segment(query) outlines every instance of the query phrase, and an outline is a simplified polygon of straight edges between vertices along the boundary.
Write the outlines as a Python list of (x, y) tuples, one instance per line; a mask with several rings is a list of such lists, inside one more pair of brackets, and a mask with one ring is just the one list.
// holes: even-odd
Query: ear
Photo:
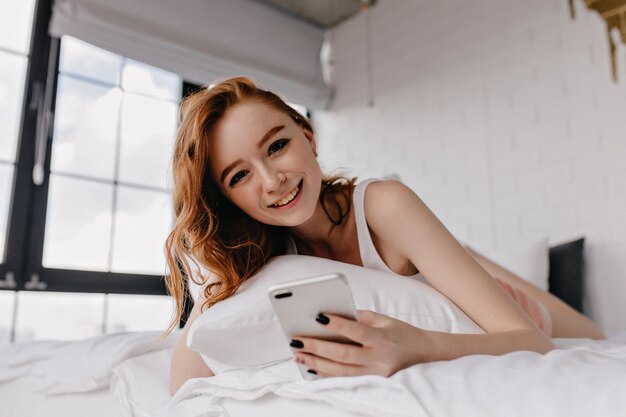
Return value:
[(313, 152), (317, 157), (317, 152), (316, 148), (317, 146), (315, 138), (313, 132), (305, 128), (302, 128), (303, 131), (305, 136), (310, 143)]

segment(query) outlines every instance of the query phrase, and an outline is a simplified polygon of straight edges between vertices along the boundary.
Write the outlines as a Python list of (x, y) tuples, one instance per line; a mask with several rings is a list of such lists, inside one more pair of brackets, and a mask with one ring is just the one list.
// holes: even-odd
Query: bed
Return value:
[[(517, 352), (498, 357), (478, 355), (461, 358), (453, 361), (416, 365), (387, 378), (374, 377), (338, 378), (308, 382), (300, 380), (294, 364), (288, 361), (261, 368), (226, 372), (215, 377), (190, 380), (172, 398), (166, 388), (172, 338), (160, 344), (158, 333), (142, 332), (104, 336), (84, 341), (64, 343), (26, 343), (0, 349), (0, 357), (4, 358), (0, 372), (0, 415), (9, 417), (90, 416), (96, 417), (149, 416), (244, 416), (248, 417), (292, 415), (305, 416), (490, 416), (608, 416), (625, 415), (626, 405), (626, 332), (615, 333), (606, 341), (593, 341), (582, 339), (554, 340), (560, 348), (544, 356), (528, 352)], [(111, 354), (111, 340), (125, 348)]]
[(273, 260), (234, 296), (209, 309), (194, 322), (187, 341), (189, 346), (199, 351), (217, 372), (215, 377), (190, 379), (172, 397), (168, 390), (169, 367), (173, 346), (179, 335), (178, 330), (162, 341), (160, 332), (136, 332), (111, 334), (74, 342), (34, 342), (14, 344), (0, 348), (0, 415), (14, 417), (65, 416), (126, 416), (183, 417), (210, 416), (251, 417), (293, 415), (304, 416), (492, 416), (609, 416), (626, 415), (626, 331), (612, 333), (608, 340), (554, 339), (557, 348), (545, 355), (522, 351), (499, 356), (473, 355), (450, 361), (414, 365), (386, 378), (374, 376), (323, 379), (311, 382), (302, 380), (267, 299), (259, 295), (273, 282), (314, 271), (321, 273), (338, 270), (348, 276), (357, 307), (378, 310), (422, 327), (453, 332), (480, 332), (459, 309), (425, 284), (380, 272), (317, 258), (290, 256)]

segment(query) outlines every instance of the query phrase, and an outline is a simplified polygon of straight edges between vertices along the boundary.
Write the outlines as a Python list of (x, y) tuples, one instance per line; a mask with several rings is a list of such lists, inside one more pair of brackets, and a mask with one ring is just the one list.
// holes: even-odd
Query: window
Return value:
[[(170, 197), (169, 166), (181, 96), (199, 87), (185, 82), (177, 75), (102, 49), (68, 36), (53, 40), (48, 34), (52, 0), (0, 0), (0, 196), (0, 287), (0, 343), (41, 339), (75, 339), (119, 331), (164, 330), (173, 314), (173, 302), (166, 295), (162, 278), (166, 271), (162, 247), (173, 220)], [(305, 115), (306, 109), (294, 106)]]
[(0, 195), (4, 197), (0, 199), (0, 262), (4, 262), (8, 226), (10, 198), (4, 196), (10, 196), (15, 171), (16, 157), (23, 98), (29, 55), (35, 0), (14, 1), (8, 0), (0, 0)]
[[(172, 222), (168, 169), (177, 122), (177, 110), (183, 84), (178, 76), (107, 51), (70, 37), (62, 37), (55, 52), (55, 42), (46, 33), (50, 2), (0, 0), (0, 194), (13, 197), (0, 200), (0, 343), (39, 339), (77, 339), (115, 331), (165, 330), (173, 313), (173, 302), (166, 296), (162, 277), (166, 272), (162, 246)], [(46, 88), (49, 92), (53, 128), (37, 144), (37, 129), (40, 123)], [(34, 180), (33, 169), (38, 153), (42, 155), (44, 177), (39, 184)]]
[[(172, 302), (168, 296), (147, 295), (84, 293), (37, 291), (19, 291), (17, 295), (17, 308), (10, 302), (7, 307), (0, 308), (0, 313), (12, 306), (16, 310), (16, 317), (14, 331), (14, 341), (42, 340), (73, 340), (96, 336), (105, 333), (131, 331), (164, 330), (170, 322), (172, 311)], [(6, 324), (0, 321), (0, 338), (7, 342), (9, 338), (6, 330), (1, 328)], [(4, 296), (0, 292), (0, 300)]]
[(166, 175), (177, 124), (177, 107), (180, 99), (182, 83), (178, 76), (122, 57), (69, 37), (62, 37), (49, 181), (43, 251), (43, 267), (161, 275), (165, 273), (163, 243), (171, 226), (172, 214)]

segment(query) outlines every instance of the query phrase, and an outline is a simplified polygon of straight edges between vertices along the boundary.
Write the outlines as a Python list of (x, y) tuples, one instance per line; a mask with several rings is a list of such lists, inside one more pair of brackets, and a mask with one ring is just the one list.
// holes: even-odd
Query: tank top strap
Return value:
[(353, 197), (353, 201), (359, 248), (361, 259), (364, 267), (384, 271), (393, 272), (385, 263), (380, 256), (373, 243), (366, 219), (364, 205), (365, 193), (368, 185), (379, 180), (375, 178), (362, 181), (355, 186)]

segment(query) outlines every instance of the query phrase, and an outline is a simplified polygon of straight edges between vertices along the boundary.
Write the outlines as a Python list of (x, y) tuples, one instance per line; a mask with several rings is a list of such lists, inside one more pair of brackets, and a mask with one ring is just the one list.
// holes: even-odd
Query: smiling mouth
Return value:
[(300, 193), (302, 186), (302, 179), (298, 184), (289, 194), (279, 201), (269, 206), (270, 207), (281, 207), (286, 205), (293, 201), (298, 195)]

